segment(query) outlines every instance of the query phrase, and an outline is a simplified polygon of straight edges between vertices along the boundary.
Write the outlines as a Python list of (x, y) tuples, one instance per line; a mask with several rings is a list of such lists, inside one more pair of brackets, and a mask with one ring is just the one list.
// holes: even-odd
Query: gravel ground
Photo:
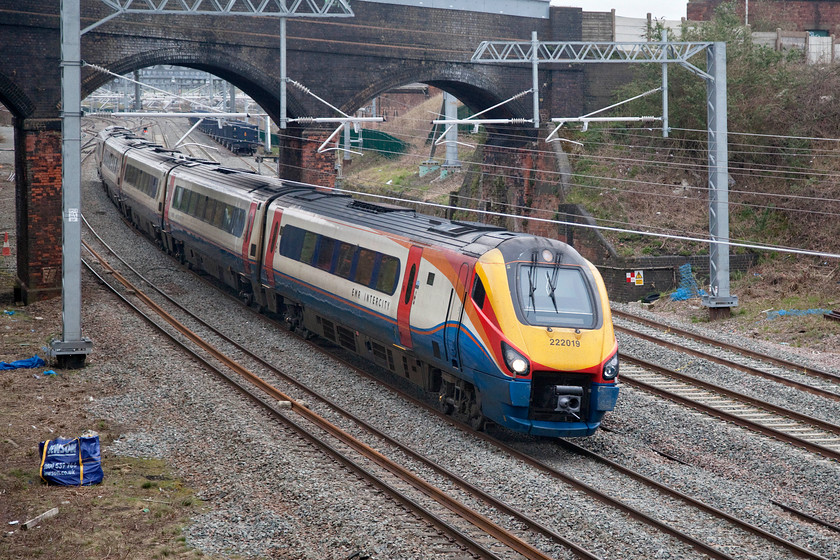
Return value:
[[(94, 340), (94, 351), (82, 373), (91, 386), (90, 414), (125, 428), (121, 437), (103, 452), (104, 458), (122, 455), (162, 457), (211, 507), (184, 530), (189, 544), (208, 554), (300, 559), (347, 558), (358, 552), (377, 558), (451, 558), (458, 557), (393, 504), (291, 434), (187, 358), (119, 306), (88, 274), (83, 274), (83, 333)], [(522, 509), (537, 514), (544, 522), (606, 558), (698, 558), (697, 552), (597, 503), (562, 484), (549, 482), (544, 474), (525, 468), (491, 447), (361, 379), (344, 367), (315, 355), (299, 341), (232, 307), (220, 305), (220, 298), (122, 225), (95, 179), (91, 165), (84, 166), (84, 215), (98, 231), (106, 233), (110, 244), (144, 274), (166, 285), (184, 305), (212, 321), (231, 323), (231, 336), (287, 369), (298, 370), (300, 379), (390, 434)], [(803, 523), (770, 504), (773, 498), (839, 524), (837, 497), (840, 479), (838, 464), (673, 405), (624, 386), (616, 410), (606, 417), (605, 429), (579, 443), (701, 499), (832, 558), (840, 558), (838, 534)], [(700, 540), (722, 546), (735, 557), (762, 559), (794, 557), (789, 552), (772, 550), (748, 536), (734, 534), (719, 521), (674, 505), (591, 461), (565, 451), (550, 442), (497, 431), (496, 435), (549, 461), (552, 465), (688, 531)], [(803, 408), (824, 408), (828, 418), (838, 418), (838, 407), (761, 382), (749, 390), (775, 399), (775, 393)], [(697, 373), (714, 377), (735, 375), (703, 364)], [(665, 365), (684, 365), (685, 358), (664, 354), (656, 358)], [(835, 368), (837, 355), (808, 357)], [(635, 347), (636, 343), (622, 339), (622, 347)]]

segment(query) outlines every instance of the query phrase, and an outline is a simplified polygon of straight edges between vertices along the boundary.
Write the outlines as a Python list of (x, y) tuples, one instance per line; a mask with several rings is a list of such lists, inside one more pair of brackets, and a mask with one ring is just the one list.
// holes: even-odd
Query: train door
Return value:
[(412, 246), (409, 251), (409, 253), (406, 263), (403, 282), (403, 289), (401, 290), (397, 316), (400, 344), (404, 347), (410, 349), (413, 347), (411, 338), (410, 323), (410, 313), (414, 298), (415, 288), (418, 283), (420, 260), (422, 252), (422, 247)]
[(255, 260), (257, 247), (251, 244), (252, 230), (255, 224), (255, 218), (258, 207), (257, 202), (252, 202), (249, 210), (245, 229), (244, 231), (242, 247), (242, 256), (244, 271), (245, 274), (251, 274), (251, 261)]
[(468, 263), (462, 263), (459, 271), (458, 280), (456, 284), (451, 291), (448, 304), (446, 321), (444, 331), (444, 341), (448, 359), (453, 367), (460, 369), (460, 356), (459, 345), (462, 316), (463, 318), (464, 303), (467, 291), (467, 282), (470, 268)]
[(281, 224), (282, 209), (276, 207), (273, 211), (269, 210), (268, 214), (273, 217), (267, 230), (267, 236), (265, 246), (265, 253), (263, 259), (262, 281), (272, 288), (275, 286), (274, 270), (274, 260), (280, 240), (279, 236)]

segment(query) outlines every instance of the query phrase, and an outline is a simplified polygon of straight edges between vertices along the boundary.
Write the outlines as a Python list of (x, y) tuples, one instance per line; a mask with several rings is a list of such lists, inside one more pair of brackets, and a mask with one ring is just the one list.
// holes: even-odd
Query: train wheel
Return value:
[(486, 419), (482, 413), (477, 403), (473, 403), (473, 404), (470, 408), (469, 425), (476, 431), (483, 431), (486, 426)]
[(451, 382), (443, 381), (438, 394), (438, 407), (440, 411), (447, 415), (452, 415), (455, 410), (455, 403), (454, 399), (455, 387)]
[(438, 407), (440, 411), (447, 415), (452, 415), (455, 409), (450, 399), (443, 394), (439, 394), (438, 399)]

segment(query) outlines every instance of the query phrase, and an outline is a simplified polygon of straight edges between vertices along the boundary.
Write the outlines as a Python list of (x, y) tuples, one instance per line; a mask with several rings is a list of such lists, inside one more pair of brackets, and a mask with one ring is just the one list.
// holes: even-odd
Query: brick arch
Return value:
[(17, 118), (21, 118), (32, 114), (35, 110), (35, 106), (26, 94), (8, 77), (0, 72), (0, 102)]
[[(507, 99), (510, 95), (502, 91), (497, 76), (488, 77), (483, 67), (469, 68), (462, 64), (446, 64), (430, 67), (424, 64), (411, 67), (402, 67), (392, 73), (384, 72), (366, 88), (349, 100), (343, 110), (350, 112), (360, 107), (376, 96), (391, 89), (411, 83), (419, 82), (436, 87), (453, 95), (475, 112), (482, 111)], [(505, 104), (483, 115), (489, 118), (533, 118), (533, 113), (530, 95)], [(490, 134), (504, 130), (504, 126), (487, 127)], [(526, 81), (523, 90), (530, 89), (530, 81)]]
[[(280, 106), (279, 97), (275, 92), (280, 91), (280, 81), (278, 75), (268, 73), (242, 58), (231, 57), (231, 52), (213, 48), (199, 48), (191, 49), (180, 46), (176, 48), (164, 48), (139, 53), (108, 63), (108, 70), (117, 74), (126, 74), (142, 68), (158, 65), (171, 65), (187, 67), (208, 72), (233, 84), (247, 94), (269, 114), (278, 123), (280, 119)], [(82, 81), (82, 94), (83, 98), (114, 79), (114, 77), (91, 68), (86, 68)], [(289, 117), (305, 113), (293, 90), (289, 90), (287, 101), (287, 112)]]

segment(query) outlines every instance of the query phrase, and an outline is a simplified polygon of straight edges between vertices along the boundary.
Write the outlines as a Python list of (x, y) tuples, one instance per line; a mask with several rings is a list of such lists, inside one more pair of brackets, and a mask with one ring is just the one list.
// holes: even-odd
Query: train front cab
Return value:
[[(508, 260), (498, 249), (485, 253), (476, 265), (471, 297), (475, 324), (483, 331), (502, 373), (490, 373), (475, 360), (473, 364), (477, 369), (473, 374), (474, 383), (484, 397), (482, 405), (485, 416), (513, 430), (541, 436), (562, 437), (588, 436), (596, 431), (605, 413), (613, 409), (617, 399), (618, 355), (606, 291), (597, 270), (566, 245), (555, 242)], [(568, 258), (564, 251), (571, 251), (574, 258)]]

